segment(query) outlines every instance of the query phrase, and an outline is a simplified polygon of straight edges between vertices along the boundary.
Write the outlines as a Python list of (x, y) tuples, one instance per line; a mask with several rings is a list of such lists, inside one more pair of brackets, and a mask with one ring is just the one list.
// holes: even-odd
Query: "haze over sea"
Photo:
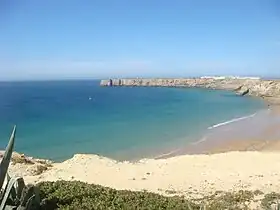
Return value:
[(105, 88), (99, 86), (99, 81), (91, 81), (86, 81), (13, 82), (0, 82), (0, 144), (1, 148), (5, 147), (9, 137), (12, 125), (17, 124), (18, 132), (16, 143), (16, 151), (32, 156), (61, 161), (69, 158), (78, 153), (91, 153), (121, 160), (128, 160), (145, 157), (154, 157), (163, 151), (167, 151), (177, 147), (183, 147), (191, 143), (199, 141), (211, 126), (237, 118), (250, 115), (264, 108), (264, 103), (256, 98), (236, 96), (233, 92), (202, 89), (136, 87), (132, 88), (125, 87)]

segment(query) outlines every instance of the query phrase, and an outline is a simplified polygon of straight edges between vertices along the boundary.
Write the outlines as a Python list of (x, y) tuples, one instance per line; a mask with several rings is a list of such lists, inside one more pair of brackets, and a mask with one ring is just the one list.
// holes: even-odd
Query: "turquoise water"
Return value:
[(27, 155), (51, 159), (59, 161), (72, 157), (74, 153), (93, 153), (121, 160), (152, 156), (176, 147), (186, 145), (192, 142), (198, 141), (209, 126), (236, 118), (252, 114), (264, 107), (263, 101), (253, 98), (236, 96), (233, 92), (190, 88), (191, 89), (177, 88), (116, 87), (112, 88), (99, 86), (99, 81), (57, 81), (53, 82), (0, 82), (0, 147), (4, 148), (8, 140), (13, 124), (17, 124), (18, 128), (16, 143), (16, 150)]

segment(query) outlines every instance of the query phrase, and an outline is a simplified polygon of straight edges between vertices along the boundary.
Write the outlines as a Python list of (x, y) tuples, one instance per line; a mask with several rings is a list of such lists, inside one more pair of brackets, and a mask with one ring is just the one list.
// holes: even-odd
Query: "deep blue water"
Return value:
[(5, 148), (13, 125), (17, 124), (18, 129), (16, 143), (16, 150), (27, 155), (56, 160), (63, 160), (69, 158), (76, 153), (92, 153), (119, 159), (130, 159), (152, 155), (173, 147), (183, 146), (199, 139), (209, 126), (238, 117), (252, 114), (264, 107), (263, 101), (254, 98), (237, 96), (233, 93), (225, 91), (218, 91), (192, 88), (188, 89), (180, 88), (170, 88), (120, 87), (108, 88), (99, 86), (99, 81), (55, 81), (51, 82), (0, 82), (0, 147)]

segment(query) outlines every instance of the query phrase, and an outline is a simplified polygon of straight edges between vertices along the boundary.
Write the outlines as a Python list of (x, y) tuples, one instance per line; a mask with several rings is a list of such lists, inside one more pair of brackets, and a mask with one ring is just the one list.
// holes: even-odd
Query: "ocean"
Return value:
[(244, 119), (265, 108), (264, 102), (258, 98), (237, 96), (233, 92), (207, 89), (193, 88), (119, 87), (99, 87), (99, 81), (51, 81), (29, 82), (0, 82), (0, 148), (4, 149), (8, 141), (13, 125), (17, 124), (17, 136), (15, 146), (15, 150), (30, 156), (50, 159), (56, 161), (62, 161), (71, 157), (77, 153), (87, 153), (100, 155), (119, 160), (132, 160), (147, 157), (154, 157), (162, 153), (200, 141), (209, 129), (214, 129), (222, 125)]

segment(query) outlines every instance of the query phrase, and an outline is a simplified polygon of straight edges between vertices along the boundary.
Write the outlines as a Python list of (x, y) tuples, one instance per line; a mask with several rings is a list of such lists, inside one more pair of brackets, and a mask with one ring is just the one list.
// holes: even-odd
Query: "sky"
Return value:
[(0, 80), (12, 80), (84, 78), (131, 77), (182, 77), (207, 75), (280, 76), (280, 0), (274, 0), (111, 0), (50, 0), (46, 1), (34, 0), (0, 0)]

